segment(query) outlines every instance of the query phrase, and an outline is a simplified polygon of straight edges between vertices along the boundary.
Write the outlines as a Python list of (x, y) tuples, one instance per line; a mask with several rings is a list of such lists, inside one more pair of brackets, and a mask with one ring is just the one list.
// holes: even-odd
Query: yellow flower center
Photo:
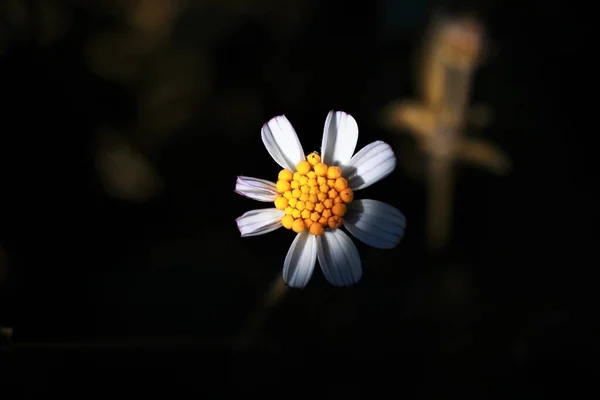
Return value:
[(285, 214), (282, 218), (282, 225), (287, 229), (300, 233), (307, 229), (314, 235), (321, 235), (327, 228), (332, 229), (340, 227), (347, 210), (347, 206), (353, 199), (353, 192), (348, 186), (348, 181), (342, 177), (341, 169), (336, 166), (328, 166), (321, 162), (320, 155), (311, 152), (306, 161), (301, 161), (296, 167), (296, 173), (286, 169), (279, 172), (276, 187), (279, 194), (275, 200), (275, 207), (280, 210), (284, 210)]

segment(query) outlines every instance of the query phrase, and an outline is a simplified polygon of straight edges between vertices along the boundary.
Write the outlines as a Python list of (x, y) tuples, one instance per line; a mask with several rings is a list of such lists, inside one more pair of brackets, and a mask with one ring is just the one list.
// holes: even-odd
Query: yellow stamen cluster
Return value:
[(347, 210), (347, 206), (353, 199), (353, 192), (348, 186), (347, 180), (342, 177), (341, 169), (336, 166), (328, 166), (322, 162), (319, 154), (313, 153), (308, 156), (306, 161), (301, 161), (296, 167), (296, 173), (286, 169), (279, 172), (276, 188), (279, 194), (275, 200), (276, 209), (284, 210), (285, 214), (282, 218), (282, 225), (287, 229), (300, 233), (307, 229), (314, 235), (321, 235), (326, 228), (334, 229), (340, 227)]

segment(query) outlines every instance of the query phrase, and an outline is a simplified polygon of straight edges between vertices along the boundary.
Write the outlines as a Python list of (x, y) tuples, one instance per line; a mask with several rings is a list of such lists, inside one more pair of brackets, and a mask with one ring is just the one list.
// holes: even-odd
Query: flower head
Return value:
[(335, 286), (349, 286), (359, 281), (362, 275), (361, 259), (351, 239), (339, 228), (344, 227), (358, 239), (371, 246), (384, 249), (394, 248), (403, 237), (406, 224), (405, 216), (397, 209), (383, 202), (368, 199), (354, 200), (354, 192), (367, 187), (389, 175), (396, 167), (396, 158), (390, 146), (382, 141), (373, 142), (354, 154), (358, 138), (358, 127), (354, 118), (345, 112), (332, 112), (328, 114), (325, 124), (320, 155), (314, 152), (306, 156), (294, 129), (285, 116), (274, 117), (262, 127), (262, 140), (269, 154), (282, 168), (275, 183), (260, 179), (241, 176), (236, 181), (236, 192), (255, 200), (274, 203), (274, 208), (252, 210), (239, 217), (236, 222), (242, 237), (261, 235), (283, 227), (296, 233), (285, 259), (283, 275), (286, 285), (297, 288), (304, 288), (312, 275), (317, 259), (327, 280)]

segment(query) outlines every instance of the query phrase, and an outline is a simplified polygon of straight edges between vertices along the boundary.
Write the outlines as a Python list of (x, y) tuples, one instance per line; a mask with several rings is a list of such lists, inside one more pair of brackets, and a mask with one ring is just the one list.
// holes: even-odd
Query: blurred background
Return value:
[[(565, 365), (585, 371), (593, 332), (575, 316), (590, 306), (593, 292), (583, 274), (589, 270), (599, 212), (593, 184), (594, 132), (583, 124), (592, 117), (592, 101), (581, 95), (595, 76), (595, 63), (587, 60), (590, 25), (581, 9), (543, 2), (381, 0), (366, 2), (299, 0), (3, 0), (0, 6), (0, 74), (3, 105), (1, 110), (0, 325), (14, 328), (10, 353), (18, 371), (27, 370), (35, 383), (28, 392), (67, 385), (60, 377), (65, 368), (115, 363), (122, 355), (127, 366), (145, 365), (147, 374), (178, 390), (208, 391), (218, 384), (187, 368), (207, 368), (230, 382), (229, 390), (241, 393), (294, 384), (294, 376), (335, 360), (349, 360), (358, 370), (350, 382), (314, 373), (303, 379), (329, 384), (326, 393), (370, 393), (369, 370), (384, 366), (403, 391), (438, 396), (455, 386), (482, 395), (522, 384), (529, 396), (544, 396), (554, 385), (545, 372)], [(273, 116), (285, 114), (296, 129), (306, 152), (319, 149), (326, 114), (333, 108), (354, 115), (361, 130), (357, 149), (377, 139), (391, 143), (400, 159), (398, 169), (384, 181), (358, 194), (393, 204), (405, 214), (408, 224), (404, 240), (393, 250), (376, 250), (356, 241), (363, 263), (363, 280), (354, 287), (339, 290), (329, 285), (318, 268), (306, 289), (291, 291), (269, 302), (263, 300), (280, 273), (293, 234), (284, 230), (257, 237), (240, 239), (234, 219), (247, 210), (266, 206), (233, 193), (237, 174), (273, 180), (279, 170), (262, 145), (259, 128)], [(452, 210), (452, 233), (446, 248), (432, 252), (427, 245), (427, 178), (419, 173), (419, 163), (427, 162), (410, 136), (385, 124), (380, 115), (391, 102), (418, 99), (414, 62), (430, 20), (440, 13), (475, 16), (485, 28), (488, 50), (473, 77), (470, 104), (484, 104), (494, 117), (484, 129), (465, 131), (502, 149), (512, 161), (512, 173), (500, 177), (482, 168), (457, 164)]]

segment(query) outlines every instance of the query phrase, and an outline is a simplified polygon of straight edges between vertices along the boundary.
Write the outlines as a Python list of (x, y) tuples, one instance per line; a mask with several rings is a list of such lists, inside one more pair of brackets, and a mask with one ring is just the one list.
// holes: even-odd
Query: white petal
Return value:
[(337, 112), (331, 111), (328, 115), (325, 123), (321, 149), (322, 155), (322, 159), (325, 164), (343, 166), (351, 159), (357, 144), (358, 138), (358, 127), (354, 118), (350, 115), (344, 112), (339, 111)]
[(302, 147), (295, 131), (291, 124), (285, 116), (279, 116), (272, 119), (262, 126), (261, 134), (264, 145), (271, 156), (282, 168), (286, 168), (295, 171), (296, 165), (301, 161), (305, 159), (305, 157)]
[(317, 255), (317, 250), (316, 237), (306, 230), (302, 233), (298, 233), (291, 245), (285, 259), (283, 273), (284, 282), (291, 287), (296, 288), (304, 288), (310, 279), (313, 273)]
[(236, 220), (237, 225), (242, 237), (256, 236), (268, 233), (281, 227), (281, 220), (285, 213), (281, 210), (273, 208), (266, 209), (260, 209), (248, 211), (238, 218)]
[(318, 259), (322, 270), (328, 282), (337, 287), (348, 286), (356, 283), (361, 279), (362, 273), (361, 260), (357, 249), (351, 239), (340, 229), (335, 229), (331, 230), (326, 230), (323, 234), (319, 236), (317, 241), (318, 247)]
[(270, 181), (244, 176), (238, 176), (236, 184), (235, 192), (239, 194), (258, 201), (267, 202), (273, 202), (277, 196), (276, 185)]
[(396, 165), (396, 158), (392, 149), (389, 145), (381, 141), (376, 141), (366, 146), (353, 156), (349, 162), (342, 169), (344, 177), (348, 180), (351, 190), (357, 190), (365, 188), (384, 178), (394, 170)]
[(364, 243), (373, 247), (384, 249), (391, 249), (398, 245), (404, 235), (406, 224), (405, 216), (397, 209), (383, 202), (370, 199), (362, 199), (354, 201), (348, 205), (348, 212), (344, 218), (344, 225), (349, 232)]

